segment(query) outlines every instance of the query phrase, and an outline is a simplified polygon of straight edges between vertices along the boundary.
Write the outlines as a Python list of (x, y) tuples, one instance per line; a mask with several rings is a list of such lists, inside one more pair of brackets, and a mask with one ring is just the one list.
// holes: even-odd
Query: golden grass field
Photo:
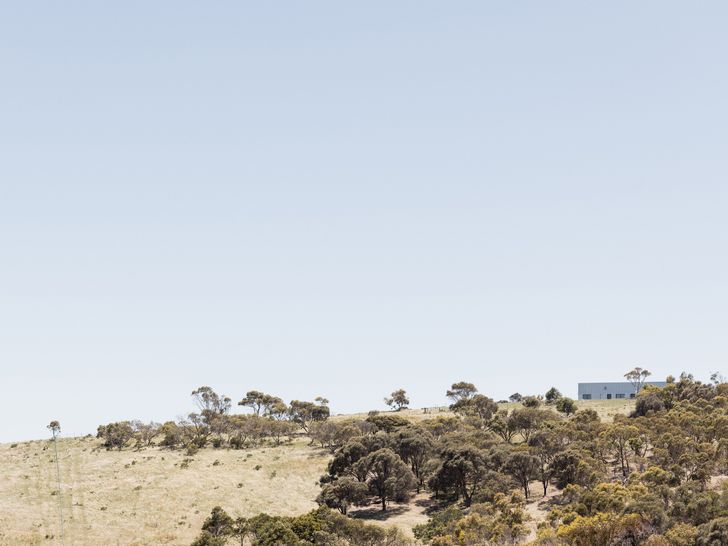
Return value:
[[(59, 440), (63, 509), (66, 525), (66, 546), (116, 546), (189, 545), (199, 532), (203, 520), (215, 505), (220, 505), (232, 515), (250, 516), (262, 512), (283, 515), (296, 515), (314, 508), (318, 489), (317, 480), (324, 473), (330, 454), (310, 446), (305, 438), (300, 438), (291, 444), (246, 450), (204, 449), (189, 457), (182, 451), (172, 451), (155, 447), (139, 450), (108, 451), (99, 447), (100, 440), (88, 437)], [(0, 546), (58, 545), (58, 501), (52, 443), (48, 439), (14, 444), (0, 444)], [(579, 407), (594, 408), (603, 420), (611, 420), (615, 415), (629, 413), (634, 401), (579, 401)], [(385, 522), (405, 527), (424, 521), (426, 517), (413, 502)], [(405, 410), (399, 414), (415, 421), (449, 413), (445, 410), (426, 414), (421, 410)]]
[[(94, 438), (76, 438), (59, 440), (64, 515), (66, 523), (66, 545), (188, 545), (199, 532), (202, 522), (214, 505), (221, 505), (232, 515), (248, 516), (263, 512), (293, 516), (314, 508), (318, 489), (317, 480), (325, 471), (329, 453), (308, 447), (304, 438), (290, 445), (247, 450), (204, 449), (189, 458), (184, 452), (159, 449), (109, 451), (98, 449), (99, 441)], [(0, 545), (7, 546), (58, 544), (58, 502), (52, 442), (46, 440), (21, 443), (0, 445), (0, 465), (3, 469), (0, 484)], [(192, 459), (186, 468), (182, 468), (184, 459)]]

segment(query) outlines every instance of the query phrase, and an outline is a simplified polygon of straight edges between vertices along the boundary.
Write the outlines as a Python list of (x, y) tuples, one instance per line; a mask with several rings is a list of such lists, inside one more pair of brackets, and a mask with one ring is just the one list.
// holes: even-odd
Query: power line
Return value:
[(64, 524), (62, 500), (61, 480), (60, 475), (60, 469), (57, 445), (57, 438), (60, 433), (60, 423), (57, 421), (51, 421), (47, 428), (51, 431), (54, 444), (55, 459), (57, 474), (57, 489), (59, 501), (60, 534), (61, 540), (61, 545), (65, 546), (64, 535)]

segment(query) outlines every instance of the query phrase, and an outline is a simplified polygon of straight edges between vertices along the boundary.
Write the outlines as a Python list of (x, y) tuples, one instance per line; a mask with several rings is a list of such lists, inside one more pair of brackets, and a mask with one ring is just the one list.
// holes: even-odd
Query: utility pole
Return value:
[(60, 473), (59, 459), (57, 445), (57, 438), (60, 433), (60, 423), (54, 420), (46, 427), (51, 431), (54, 444), (55, 460), (56, 464), (59, 505), (60, 529), (61, 545), (65, 546), (64, 537), (64, 525), (62, 501), (62, 497)]

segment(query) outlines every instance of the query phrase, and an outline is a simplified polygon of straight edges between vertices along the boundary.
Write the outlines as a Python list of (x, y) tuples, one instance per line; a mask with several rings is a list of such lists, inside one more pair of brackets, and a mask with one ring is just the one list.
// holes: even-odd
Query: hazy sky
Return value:
[(0, 14), (0, 441), (44, 437), (49, 420), (60, 419), (65, 435), (93, 432), (98, 424), (121, 419), (166, 420), (193, 410), (190, 391), (206, 384), (239, 400), (248, 389), (266, 390), (289, 400), (328, 396), (336, 413), (383, 407), (382, 396), (402, 386), (418, 407), (445, 403), (444, 392), (452, 381), (470, 380), (489, 396), (543, 392), (553, 384), (572, 397), (578, 381), (617, 380), (635, 364), (651, 369), (656, 379), (688, 369), (701, 378), (728, 367), (728, 35), (725, 31), (728, 9), (724, 2), (338, 2), (6, 2)]

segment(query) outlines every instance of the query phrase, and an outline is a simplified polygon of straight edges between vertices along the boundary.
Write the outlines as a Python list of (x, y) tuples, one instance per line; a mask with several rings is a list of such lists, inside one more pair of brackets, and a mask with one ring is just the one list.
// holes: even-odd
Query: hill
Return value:
[[(240, 450), (204, 448), (189, 457), (184, 451), (152, 447), (140, 449), (106, 450), (95, 437), (59, 439), (59, 448), (67, 545), (95, 544), (149, 546), (162, 544), (186, 546), (193, 540), (213, 506), (220, 505), (233, 516), (250, 516), (263, 512), (279, 515), (296, 515), (314, 508), (319, 488), (317, 481), (325, 471), (330, 455), (328, 451), (309, 446), (307, 438), (299, 437), (289, 444)], [(58, 543), (58, 502), (52, 444), (48, 439), (0, 446), (3, 479), (0, 483), (0, 546), (50, 545)], [(579, 401), (579, 406), (595, 409), (603, 420), (610, 420), (616, 414), (628, 413), (634, 404), (630, 401)], [(411, 507), (394, 510), (382, 524), (407, 527), (425, 520), (422, 507), (414, 502)], [(444, 409), (402, 411), (397, 414), (416, 421), (451, 413)], [(500, 407), (511, 409), (515, 404), (506, 404)]]

